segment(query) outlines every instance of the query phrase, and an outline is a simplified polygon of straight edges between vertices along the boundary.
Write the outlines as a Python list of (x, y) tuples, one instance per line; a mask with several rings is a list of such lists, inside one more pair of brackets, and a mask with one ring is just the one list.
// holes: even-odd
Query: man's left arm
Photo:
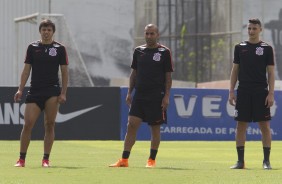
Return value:
[(68, 65), (60, 65), (61, 73), (62, 82), (62, 86), (61, 93), (58, 99), (58, 100), (60, 104), (65, 102), (66, 100), (66, 95), (68, 83)]
[(166, 72), (165, 75), (165, 92), (162, 102), (162, 106), (163, 110), (166, 110), (169, 104), (170, 88), (171, 90), (172, 83), (172, 79), (171, 72)]

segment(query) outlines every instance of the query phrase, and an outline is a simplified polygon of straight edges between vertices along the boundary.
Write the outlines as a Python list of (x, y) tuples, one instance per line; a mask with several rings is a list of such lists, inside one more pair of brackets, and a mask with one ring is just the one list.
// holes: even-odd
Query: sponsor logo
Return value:
[(180, 95), (176, 94), (174, 96), (175, 106), (176, 104), (176, 109), (178, 116), (182, 117), (183, 118), (189, 118), (193, 114), (197, 97), (196, 95), (191, 95), (188, 101), (188, 105), (185, 104), (184, 95)]
[[(20, 125), (24, 124), (24, 118), (25, 104), (13, 103), (0, 103), (0, 125)], [(97, 105), (92, 107), (83, 109), (76, 111), (64, 114), (58, 112), (56, 120), (56, 123), (63, 123), (70, 120), (74, 118), (82, 115), (90, 111), (98, 108), (102, 106), (102, 103), (101, 105)]]
[[(226, 127), (195, 127), (189, 126), (191, 127), (177, 126), (173, 126), (169, 127), (161, 127), (161, 133), (164, 134), (192, 134), (196, 135), (199, 134), (222, 135), (234, 135), (236, 132), (236, 128)], [(246, 134), (249, 135), (261, 135), (261, 132), (259, 128), (248, 127), (246, 131)], [(272, 128), (271, 130), (271, 134), (273, 135), (277, 135), (277, 131), (276, 133)]]
[[(220, 118), (224, 116), (226, 114), (230, 117), (238, 117), (238, 110), (234, 109), (234, 106), (231, 106), (226, 98), (220, 95), (193, 95), (195, 94), (187, 95), (179, 94), (175, 94), (174, 93), (173, 98), (175, 105), (177, 115), (181, 118), (193, 118), (194, 114), (196, 117), (199, 112), (201, 116), (205, 118)], [(276, 113), (277, 108), (276, 101), (274, 101), (274, 105), (270, 108), (271, 116), (274, 117)]]
[(234, 117), (238, 117), (238, 110), (234, 110)]
[[(232, 110), (233, 106), (229, 105), (228, 101), (224, 103), (223, 98), (222, 96), (218, 95), (210, 95), (200, 96), (192, 95), (189, 97), (179, 94), (175, 94), (174, 96), (174, 100), (176, 107), (176, 111), (179, 117), (184, 118), (189, 118), (193, 116), (193, 115), (197, 113), (196, 111), (201, 111), (201, 115), (206, 118), (218, 118), (222, 117), (223, 112), (221, 106), (225, 104), (226, 108), (226, 111), (229, 116), (232, 116)], [(201, 102), (201, 104), (197, 104), (197, 100)], [(201, 107), (200, 107), (196, 105), (201, 105)]]
[(142, 51), (142, 48), (141, 50), (137, 49), (135, 50), (138, 52), (139, 52), (141, 57), (146, 54), (146, 53)]
[(100, 105), (94, 106), (89, 108), (83, 109), (69, 113), (65, 114), (61, 114), (59, 111), (56, 118), (56, 123), (62, 123), (70, 120), (81, 115), (90, 111), (94, 109), (96, 109), (102, 106), (102, 104)]
[(9, 124), (17, 125), (24, 124), (24, 119), (22, 118), (24, 113), (25, 105), (25, 104), (13, 103), (1, 103), (0, 106), (0, 125), (11, 125)]

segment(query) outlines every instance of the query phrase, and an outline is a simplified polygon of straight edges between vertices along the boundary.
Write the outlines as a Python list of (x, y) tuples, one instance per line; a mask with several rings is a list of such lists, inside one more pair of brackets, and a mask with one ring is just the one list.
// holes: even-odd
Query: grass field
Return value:
[(272, 145), (271, 158), (273, 170), (262, 170), (262, 160), (263, 156), (261, 142), (256, 142), (250, 141), (246, 143), (246, 148), (245, 157), (247, 170), (232, 170), (228, 167), (233, 165), (237, 159), (235, 145), (234, 141), (224, 142), (190, 141), (183, 141), (179, 142), (175, 141), (162, 142), (159, 151), (157, 158), (157, 167), (152, 169), (144, 168), (148, 156), (150, 143), (147, 141), (137, 141), (132, 151), (129, 164), (130, 168), (109, 168), (108, 165), (116, 161), (121, 155), (123, 141), (56, 141), (50, 158), (52, 167), (50, 168), (41, 168), (42, 150), (43, 148), (42, 141), (32, 141), (27, 155), (25, 168), (17, 168), (13, 167), (18, 157), (19, 141), (0, 141), (0, 184), (7, 184), (95, 184), (103, 183), (124, 184), (130, 183), (135, 184), (182, 184), (197, 183), (202, 184), (237, 183), (246, 183), (250, 184), (267, 183), (277, 184), (282, 182), (282, 176), (281, 172), (282, 168), (282, 142), (278, 141), (274, 141)]

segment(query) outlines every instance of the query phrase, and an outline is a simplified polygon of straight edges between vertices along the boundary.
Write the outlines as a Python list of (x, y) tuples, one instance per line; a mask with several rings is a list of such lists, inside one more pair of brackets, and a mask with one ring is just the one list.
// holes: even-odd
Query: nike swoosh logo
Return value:
[(102, 105), (103, 104), (99, 105), (88, 108), (80, 110), (65, 114), (61, 114), (58, 110), (57, 116), (55, 122), (58, 123), (62, 123), (74, 118), (90, 111), (94, 109), (98, 108), (102, 106)]

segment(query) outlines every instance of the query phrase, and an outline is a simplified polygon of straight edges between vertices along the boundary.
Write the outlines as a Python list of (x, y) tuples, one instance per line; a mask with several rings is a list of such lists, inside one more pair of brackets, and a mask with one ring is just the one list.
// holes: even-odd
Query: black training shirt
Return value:
[(245, 41), (236, 45), (234, 51), (234, 58), (233, 63), (238, 64), (239, 64), (239, 72), (238, 74), (239, 88), (256, 89), (264, 89), (268, 86), (266, 74), (267, 66), (270, 65), (274, 65), (274, 56), (272, 47), (266, 43), (262, 41), (256, 44), (252, 44), (247, 41)]
[(132, 65), (131, 63), (131, 68), (137, 71), (137, 74), (135, 87), (136, 91), (142, 92), (159, 91), (165, 91), (165, 76), (166, 72), (173, 72), (173, 68), (172, 63), (171, 54), (170, 50), (166, 47), (160, 44), (157, 48), (148, 48), (144, 45), (141, 46), (136, 47), (134, 51)]
[(37, 41), (32, 43), (28, 46), (25, 61), (26, 64), (31, 64), (32, 69), (31, 80), (31, 87), (36, 88), (48, 87), (53, 86), (58, 86), (59, 84), (58, 72), (59, 70), (59, 65), (67, 65), (68, 63), (68, 59), (65, 47), (61, 44), (55, 41), (51, 44), (43, 44), (39, 41)]

